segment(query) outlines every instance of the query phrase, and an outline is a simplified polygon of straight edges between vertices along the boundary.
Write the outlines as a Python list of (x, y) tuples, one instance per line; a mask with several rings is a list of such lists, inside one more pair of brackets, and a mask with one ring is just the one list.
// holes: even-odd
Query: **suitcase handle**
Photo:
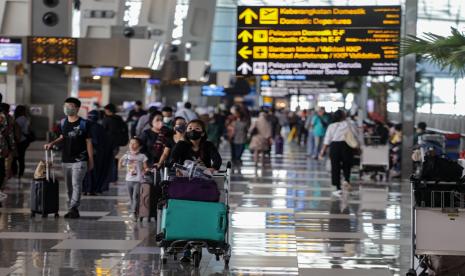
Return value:
[[(45, 162), (46, 176), (46, 180), (49, 181), (50, 181), (51, 175), (51, 170), (53, 170), (54, 156), (53, 155), (53, 151), (51, 150), (45, 150)], [(54, 171), (53, 172), (53, 182), (55, 178)], [(50, 154), (50, 159), (49, 157)]]
[(227, 224), (227, 220), (226, 213), (223, 213), (219, 216), (218, 221), (218, 229), (222, 232), (220, 233), (225, 233), (226, 231)]

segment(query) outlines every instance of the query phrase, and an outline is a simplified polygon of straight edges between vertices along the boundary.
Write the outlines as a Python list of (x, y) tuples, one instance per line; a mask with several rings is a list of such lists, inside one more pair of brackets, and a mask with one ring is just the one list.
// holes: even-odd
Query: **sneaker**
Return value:
[(338, 191), (334, 191), (333, 190), (332, 195), (336, 197), (341, 197), (342, 195), (342, 191), (340, 190), (336, 190)]
[(73, 219), (81, 218), (80, 217), (80, 215), (78, 210), (74, 208), (72, 208), (72, 210), (71, 208), (67, 214), (65, 214), (64, 218)]

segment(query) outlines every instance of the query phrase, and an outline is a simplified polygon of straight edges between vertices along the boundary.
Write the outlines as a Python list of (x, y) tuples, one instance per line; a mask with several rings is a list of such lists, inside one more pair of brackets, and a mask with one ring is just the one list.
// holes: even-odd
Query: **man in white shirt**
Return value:
[(194, 112), (191, 110), (192, 106), (190, 102), (187, 102), (184, 104), (184, 108), (180, 108), (175, 114), (176, 117), (181, 117), (185, 118), (187, 122), (194, 120), (194, 119), (198, 119), (198, 115)]

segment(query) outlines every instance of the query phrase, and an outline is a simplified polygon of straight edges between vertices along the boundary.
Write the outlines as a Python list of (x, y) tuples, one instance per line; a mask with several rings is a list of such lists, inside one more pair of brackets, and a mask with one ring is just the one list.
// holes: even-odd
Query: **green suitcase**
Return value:
[(224, 203), (202, 202), (170, 199), (167, 204), (162, 213), (161, 229), (164, 233), (164, 240), (168, 241), (183, 240), (196, 240), (207, 241), (224, 242), (226, 230), (228, 225), (226, 207)]

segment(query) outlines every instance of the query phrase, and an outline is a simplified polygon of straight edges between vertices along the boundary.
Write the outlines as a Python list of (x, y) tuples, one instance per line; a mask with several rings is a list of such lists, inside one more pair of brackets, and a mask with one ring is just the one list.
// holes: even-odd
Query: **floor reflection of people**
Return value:
[[(339, 200), (332, 199), (330, 209), (330, 215), (347, 215), (347, 218), (338, 217), (334, 218), (335, 217), (330, 216), (328, 223), (328, 232), (350, 233), (353, 227), (351, 219), (349, 218), (350, 212), (348, 201), (348, 194), (344, 194)], [(346, 239), (338, 238), (331, 238), (329, 244), (329, 249), (328, 256), (332, 257), (329, 261), (331, 265), (331, 268), (342, 268), (344, 263), (343, 257), (351, 256), (355, 253), (354, 250), (354, 246), (353, 242)]]

